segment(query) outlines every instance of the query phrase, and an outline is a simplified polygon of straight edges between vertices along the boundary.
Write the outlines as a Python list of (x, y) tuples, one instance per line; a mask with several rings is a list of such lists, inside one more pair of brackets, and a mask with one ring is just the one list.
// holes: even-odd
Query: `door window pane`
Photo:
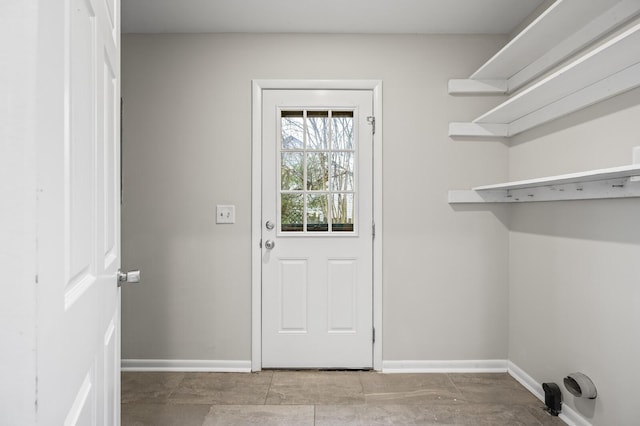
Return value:
[(353, 152), (332, 152), (331, 169), (331, 191), (354, 191), (354, 156)]
[(303, 111), (281, 111), (281, 125), (282, 149), (300, 149), (304, 148), (304, 128)]
[(354, 146), (353, 141), (354, 136), (353, 127), (353, 111), (332, 111), (332, 149), (337, 150), (352, 150)]
[(321, 194), (317, 195), (313, 194), (307, 194), (307, 230), (315, 232), (324, 231), (328, 231), (328, 211), (327, 194)]
[(281, 190), (302, 190), (303, 188), (304, 173), (303, 152), (281, 152)]
[(304, 201), (303, 194), (296, 194), (285, 193), (281, 195), (281, 230), (284, 232), (303, 232)]
[(328, 153), (324, 152), (311, 152), (307, 154), (307, 190), (313, 191), (318, 190), (327, 190), (329, 177), (328, 160)]
[(328, 111), (307, 111), (307, 149), (314, 150), (324, 150), (328, 149), (329, 127)]
[(354, 194), (350, 193), (346, 194), (332, 194), (332, 232), (350, 232), (354, 230)]

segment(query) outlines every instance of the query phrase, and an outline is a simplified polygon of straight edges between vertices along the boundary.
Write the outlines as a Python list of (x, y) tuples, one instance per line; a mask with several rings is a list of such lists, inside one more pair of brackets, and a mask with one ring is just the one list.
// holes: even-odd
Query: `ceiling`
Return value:
[(230, 32), (253, 33), (424, 33), (449, 34), (509, 34), (545, 0), (122, 0), (122, 29), (124, 33), (215, 33)]

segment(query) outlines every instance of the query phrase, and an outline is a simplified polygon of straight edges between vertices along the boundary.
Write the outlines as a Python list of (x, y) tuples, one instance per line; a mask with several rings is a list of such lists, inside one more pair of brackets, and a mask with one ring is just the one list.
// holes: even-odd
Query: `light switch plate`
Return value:
[(235, 223), (235, 205), (217, 205), (216, 212), (216, 224), (231, 224)]

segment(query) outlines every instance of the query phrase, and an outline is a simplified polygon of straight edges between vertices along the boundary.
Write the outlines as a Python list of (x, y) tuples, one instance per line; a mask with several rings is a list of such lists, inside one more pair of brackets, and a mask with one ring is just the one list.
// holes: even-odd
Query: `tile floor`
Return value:
[(257, 373), (148, 373), (128, 372), (122, 374), (122, 426), (163, 425), (180, 426), (247, 425), (317, 425), (444, 425), (539, 426), (565, 425), (559, 418), (549, 416), (543, 409), (543, 404), (507, 374), (383, 374), (374, 372), (340, 371), (265, 371)]

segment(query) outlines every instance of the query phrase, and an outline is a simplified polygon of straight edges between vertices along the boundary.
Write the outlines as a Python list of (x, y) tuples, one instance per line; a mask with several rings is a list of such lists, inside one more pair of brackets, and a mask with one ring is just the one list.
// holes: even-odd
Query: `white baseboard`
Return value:
[(133, 372), (179, 372), (251, 372), (251, 361), (227, 360), (172, 360), (150, 359), (123, 359), (121, 362), (121, 370)]
[[(529, 375), (523, 370), (512, 362), (508, 361), (508, 373), (534, 395), (539, 399), (544, 402), (544, 392), (542, 389), (542, 384), (538, 382)], [(565, 422), (568, 426), (592, 426), (590, 422), (589, 422), (577, 412), (565, 403), (563, 403), (559, 418)]]
[(507, 372), (507, 360), (436, 360), (432, 361), (418, 360), (403, 360), (401, 361), (392, 360), (388, 361), (383, 361), (382, 373), (387, 373), (498, 373), (502, 373)]
[(508, 361), (508, 373), (522, 385), (541, 401), (544, 401), (544, 393), (542, 389), (542, 384), (538, 383), (529, 375), (523, 370), (513, 363), (514, 362)]

